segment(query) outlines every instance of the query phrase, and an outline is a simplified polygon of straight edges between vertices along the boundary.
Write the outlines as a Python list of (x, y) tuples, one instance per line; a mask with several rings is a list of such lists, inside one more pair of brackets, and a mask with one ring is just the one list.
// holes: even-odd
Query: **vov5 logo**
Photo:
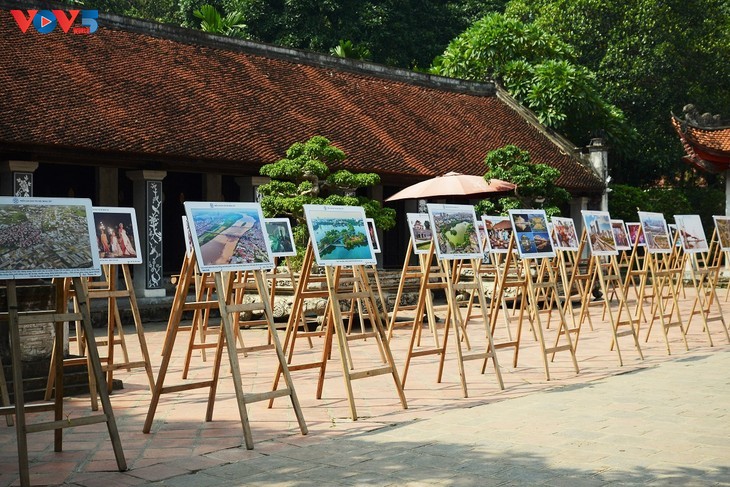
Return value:
[[(53, 31), (58, 26), (65, 34), (70, 31), (74, 34), (93, 34), (98, 29), (98, 10), (27, 10), (25, 14), (22, 10), (10, 10), (10, 12), (22, 32), (26, 33), (32, 23), (37, 32), (43, 34), (47, 34)], [(73, 25), (80, 18), (80, 25)]]

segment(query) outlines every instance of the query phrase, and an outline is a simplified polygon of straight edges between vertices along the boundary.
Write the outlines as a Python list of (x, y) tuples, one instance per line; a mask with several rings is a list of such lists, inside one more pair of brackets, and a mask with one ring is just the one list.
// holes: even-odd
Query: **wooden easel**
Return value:
[(649, 275), (646, 261), (648, 252), (645, 245), (639, 243), (643, 235), (643, 230), (639, 227), (636, 237), (629, 254), (625, 272), (623, 287), (627, 303), (629, 300), (629, 290), (633, 290), (634, 298), (636, 302), (632, 315), (637, 318), (638, 327), (636, 332), (640, 332), (640, 323), (648, 323), (648, 318), (644, 308), (645, 303), (648, 299), (653, 304), (654, 296), (654, 288), (651, 293), (647, 293), (646, 289)]
[[(442, 267), (438, 265), (434, 266), (433, 261), (435, 257), (433, 244), (432, 243), (427, 254), (418, 254), (419, 260), (418, 272), (415, 272), (411, 275), (420, 279), (418, 299), (415, 308), (414, 318), (411, 322), (411, 336), (403, 370), (402, 379), (404, 387), (408, 376), (411, 360), (415, 357), (434, 355), (444, 356), (446, 348), (446, 337), (443, 341), (439, 339), (439, 331), (436, 324), (432, 298), (432, 291), (437, 290), (447, 290), (447, 276)], [(428, 328), (434, 341), (434, 348), (421, 348), (421, 338), (423, 326), (424, 312), (428, 320)], [(443, 362), (440, 361), (436, 383), (440, 383), (442, 378)], [(451, 307), (449, 306), (445, 322), (447, 327), (452, 320)], [(398, 310), (394, 309), (390, 329), (391, 334), (394, 326), (394, 319)], [(444, 328), (444, 333), (448, 334), (448, 328)], [(408, 260), (404, 264), (404, 272)]]
[(709, 325), (710, 322), (719, 321), (729, 344), (730, 336), (719, 302), (716, 289), (723, 258), (723, 252), (716, 237), (715, 229), (708, 252), (704, 253), (696, 253), (688, 254), (691, 273), (691, 282), (695, 291), (695, 296), (685, 330), (685, 334), (689, 329), (693, 316), (700, 315), (710, 346), (714, 346)]
[[(310, 330), (308, 318), (305, 314), (306, 299), (325, 299), (330, 295), (327, 289), (325, 276), (313, 274), (314, 266), (314, 252), (310, 242), (305, 251), (300, 274), (295, 290), (292, 308), (288, 320), (283, 345), (283, 349), (287, 356), (287, 363), (290, 371), (295, 371), (311, 369), (319, 369), (318, 378), (318, 384), (315, 397), (321, 399), (327, 362), (331, 351), (333, 329), (330, 323), (331, 317), (330, 308), (333, 303), (329, 301), (323, 316), (323, 322), (320, 330)], [(309, 343), (309, 348), (313, 347), (312, 338), (319, 338), (324, 337), (321, 359), (317, 361), (297, 364), (292, 364), (297, 338), (306, 338)], [(273, 381), (272, 390), (276, 390), (283, 371), (280, 367)], [(269, 407), (273, 407), (273, 398), (269, 403)], [(298, 331), (301, 325), (304, 331)]]
[[(218, 336), (221, 328), (215, 329), (209, 328), (212, 311), (218, 308), (218, 300), (214, 299), (215, 287), (214, 276), (210, 273), (198, 271), (197, 263), (187, 264), (191, 256), (194, 261), (194, 257), (191, 253), (184, 261), (183, 268), (177, 282), (175, 300), (179, 297), (184, 300), (183, 311), (193, 311), (192, 320), (190, 326), (179, 326), (178, 331), (189, 331), (188, 347), (182, 373), (182, 379), (188, 379), (193, 350), (200, 350), (202, 362), (207, 362), (207, 350), (216, 349), (218, 345), (215, 341), (209, 342), (206, 338)], [(192, 267), (193, 278), (186, 280), (185, 289), (181, 288), (182, 283), (181, 276), (185, 273), (190, 273)], [(193, 301), (186, 301), (191, 283), (194, 285), (194, 297)], [(169, 327), (166, 331), (165, 342), (171, 330)]]
[[(73, 287), (76, 294), (80, 311), (72, 313), (65, 312), (64, 287), (63, 279), (55, 279), (56, 295), (56, 311), (18, 312), (16, 280), (6, 280), (7, 288), (8, 312), (0, 314), (1, 319), (8, 322), (10, 334), (15, 405), (0, 408), (0, 415), (15, 414), (20, 480), (22, 486), (30, 486), (27, 434), (37, 432), (54, 430), (54, 451), (58, 452), (62, 451), (62, 429), (66, 428), (101, 423), (106, 423), (119, 471), (125, 471), (127, 467), (119, 434), (103, 375), (101, 364), (93, 332), (88, 301), (82, 277), (73, 277)], [(55, 402), (25, 405), (24, 398), (19, 329), (20, 325), (53, 322), (55, 329), (55, 350), (63, 350), (64, 321), (81, 321), (85, 337), (93, 337), (87, 340), (86, 348), (102, 407), (104, 413), (78, 418), (68, 418), (63, 413), (63, 353), (55, 353)], [(54, 411), (54, 421), (27, 424), (25, 414), (29, 412), (50, 411)]]
[[(489, 318), (490, 327), (493, 337), (495, 336), (498, 318), (501, 311), (507, 325), (508, 335), (508, 340), (494, 343), (495, 349), (508, 348), (514, 348), (512, 366), (517, 367), (523, 325), (526, 313), (532, 327), (532, 318), (528, 310), (527, 301), (527, 281), (522, 264), (515, 259), (513, 242), (511, 239), (506, 253), (492, 253), (495, 269), (495, 280), (491, 302)], [(517, 318), (516, 335), (512, 337), (510, 323), (511, 325), (510, 311), (505, 299), (506, 289), (515, 289), (515, 295), (512, 312)], [(482, 369), (483, 373), (486, 369), (487, 361), (485, 360)]]
[(482, 360), (485, 364), (491, 357), (496, 377), (501, 390), (503, 390), (504, 386), (498, 361), (490, 324), (487, 316), (483, 313), (481, 318), (487, 340), (483, 351), (465, 355), (462, 350), (462, 332), (466, 336), (465, 325), (457, 298), (457, 291), (473, 292), (477, 295), (481, 310), (489, 309), (481, 282), (481, 277), (476, 270), (478, 266), (478, 259), (471, 259), (471, 265), (475, 271), (473, 281), (467, 281), (458, 274), (459, 262), (454, 260), (450, 265), (449, 260), (442, 260), (440, 263), (446, 278), (446, 297), (451, 319), (447, 318), (444, 333), (443, 353), (440, 354), (439, 377), (440, 382), (445, 359), (449, 332), (450, 327), (453, 331), (461, 384), (464, 397), (468, 397), (468, 393), (464, 366), (464, 362), (470, 360)]
[[(87, 299), (107, 299), (107, 339), (103, 341), (97, 341), (97, 347), (107, 345), (107, 357), (101, 357), (103, 371), (106, 372), (107, 390), (112, 392), (113, 374), (115, 370), (124, 369), (130, 372), (132, 368), (145, 368), (151, 391), (154, 387), (154, 379), (143, 327), (135, 295), (131, 273), (128, 264), (104, 264), (102, 268), (104, 277), (104, 281), (90, 281), (86, 282)], [(135, 361), (130, 361), (117, 301), (118, 298), (128, 298), (143, 360)], [(83, 356), (85, 352), (84, 347), (85, 340), (79, 339), (83, 333), (80, 322), (76, 321), (76, 338), (79, 348), (79, 354)], [(45, 398), (50, 399), (54, 381), (54, 366), (52, 362), (47, 383)], [(121, 268), (125, 285), (125, 289), (118, 289), (117, 282), (117, 268)], [(119, 345), (122, 350), (124, 361), (115, 363), (115, 345)], [(75, 293), (70, 293), (74, 301), (74, 309), (78, 309)], [(79, 359), (64, 360), (64, 364), (69, 365), (73, 362), (77, 363)]]
[[(324, 281), (327, 289), (310, 289), (311, 284), (323, 284), (320, 276), (312, 276), (311, 272), (314, 264), (314, 252), (310, 241), (307, 247), (297, 290), (285, 340), (290, 360), (293, 356), (296, 338), (312, 334), (298, 332), (299, 325), (303, 317), (304, 298), (325, 297), (329, 298), (322, 332), (316, 332), (320, 336), (324, 333), (325, 339), (321, 361), (290, 366), (290, 371), (312, 368), (320, 368), (316, 399), (321, 399), (325, 369), (332, 346), (333, 335), (337, 337), (346, 391), (353, 421), (358, 419), (351, 381), (381, 375), (390, 374), (394, 381), (396, 390), (403, 408), (407, 410), (407, 404), (402, 385), (396, 369), (373, 291), (364, 265), (354, 265), (351, 270), (346, 270), (341, 266), (324, 266)], [(372, 332), (347, 334), (339, 302), (346, 301), (361, 300), (371, 322)], [(384, 365), (376, 368), (356, 370), (349, 343), (355, 340), (366, 340), (372, 338), (376, 344)], [(277, 390), (280, 373), (278, 373), (273, 385), (273, 391)]]
[[(672, 266), (677, 260), (671, 258), (671, 253), (655, 253), (649, 252), (647, 247), (647, 252), (644, 259), (647, 275), (651, 277), (654, 300), (652, 307), (652, 315), (647, 332), (646, 339), (648, 341), (653, 325), (658, 319), (661, 326), (668, 354), (672, 354), (668, 335), (671, 328), (679, 328), (686, 350), (689, 350), (686, 338), (686, 333), (679, 309), (678, 292), (676, 280), (682, 278), (683, 269)], [(645, 289), (646, 276), (641, 289)]]
[[(211, 422), (224, 345), (226, 345), (242, 424), (246, 449), (253, 449), (254, 445), (246, 408), (247, 403), (268, 400), (278, 397), (289, 396), (302, 434), (307, 434), (308, 430), (299, 404), (283, 351), (274, 327), (273, 312), (267, 298), (269, 294), (263, 272), (259, 270), (253, 271), (261, 301), (256, 303), (238, 304), (234, 302), (233, 283), (232, 274), (220, 272), (213, 273), (215, 283), (218, 305), (221, 315), (221, 324), (215, 351), (215, 357), (210, 380), (187, 383), (164, 387), (164, 381), (172, 354), (176, 336), (179, 329), (183, 310), (189, 307), (185, 296), (195, 273), (195, 255), (193, 251), (186, 259), (172, 306), (163, 351), (163, 356), (143, 431), (149, 434), (161, 394), (209, 387), (207, 410), (205, 420)], [(285, 378), (286, 388), (276, 391), (258, 393), (244, 394), (242, 384), (236, 344), (236, 333), (233, 317), (244, 311), (262, 311), (266, 317), (268, 329), (271, 334), (280, 368)]]
[[(553, 347), (546, 347), (540, 307), (538, 301), (539, 296), (538, 291), (545, 288), (555, 296), (560, 296), (556, 287), (557, 279), (553, 266), (545, 266), (547, 278), (538, 283), (530, 271), (531, 266), (539, 270), (540, 261), (533, 259), (521, 259), (523, 268), (520, 274), (521, 278), (516, 281), (508, 281), (507, 274), (512, 266), (517, 264), (513, 252), (516, 243), (514, 232), (510, 238), (510, 242), (504, 265), (504, 270), (501, 274), (498, 285), (500, 293), (504, 293), (504, 288), (509, 285), (515, 285), (524, 289), (522, 298), (526, 303), (527, 308), (531, 321), (533, 330), (536, 335), (540, 348), (546, 375), (546, 380), (550, 381), (549, 363), (557, 352), (567, 351), (570, 355), (575, 372), (580, 373), (575, 353), (575, 347), (565, 319), (564, 309), (562, 303), (558, 303), (559, 322), (556, 330), (557, 338)], [(560, 336), (565, 337), (566, 344), (560, 345)], [(547, 355), (551, 356), (550, 361)]]
[[(413, 326), (413, 320), (397, 323), (398, 312), (416, 310), (421, 299), (422, 295), (420, 291), (426, 273), (432, 271), (431, 267), (431, 261), (427, 261), (427, 254), (416, 254), (418, 265), (410, 265), (411, 257), (414, 255), (413, 250), (413, 241), (411, 237), (408, 245), (401, 273), (393, 309), (390, 315), (390, 320), (388, 326), (388, 339), (391, 340), (395, 328)], [(405, 287), (407, 280), (418, 280), (419, 290), (419, 297), (416, 305), (406, 306), (401, 303)], [(424, 296), (429, 328), (433, 335), (437, 319), (434, 313), (432, 294), (428, 291)], [(407, 366), (402, 377), (402, 382), (405, 387), (407, 373)], [(421, 333), (419, 328), (417, 340), (417, 345), (420, 346)], [(419, 315), (417, 311), (414, 319)], [(423, 311), (421, 310), (421, 320)]]
[[(624, 366), (618, 338), (625, 336), (632, 336), (634, 345), (640, 358), (644, 359), (638, 338), (639, 318), (633, 316), (627, 301), (626, 288), (621, 274), (617, 255), (591, 255), (591, 265), (595, 270), (595, 278), (598, 282), (604, 298), (604, 312), (607, 316), (611, 325), (612, 337), (612, 344), (611, 348), (616, 350), (620, 366)], [(615, 312), (611, 303), (608, 298), (611, 291), (619, 303)], [(593, 285), (585, 291), (590, 294)]]

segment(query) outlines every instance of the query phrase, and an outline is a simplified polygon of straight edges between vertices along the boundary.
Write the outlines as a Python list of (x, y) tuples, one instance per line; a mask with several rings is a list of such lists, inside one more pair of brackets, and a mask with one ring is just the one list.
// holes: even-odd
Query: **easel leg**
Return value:
[(25, 487), (30, 485), (30, 479), (28, 461), (28, 450), (27, 446), (25, 412), (24, 396), (21, 358), (20, 353), (20, 336), (18, 326), (18, 314), (17, 293), (15, 281), (9, 280), (7, 283), (7, 293), (9, 320), (9, 331), (11, 343), (11, 355), (13, 374), (13, 384), (15, 400), (16, 434), (20, 479), (21, 486)]
[(119, 471), (125, 471), (127, 467), (115, 419), (102, 373), (99, 356), (94, 338), (88, 301), (82, 283), (82, 279), (74, 276), (73, 280), (79, 302), (79, 306), (82, 314), (84, 330), (87, 338), (87, 351), (93, 370), (103, 410), (106, 416), (106, 421), (115, 456)]

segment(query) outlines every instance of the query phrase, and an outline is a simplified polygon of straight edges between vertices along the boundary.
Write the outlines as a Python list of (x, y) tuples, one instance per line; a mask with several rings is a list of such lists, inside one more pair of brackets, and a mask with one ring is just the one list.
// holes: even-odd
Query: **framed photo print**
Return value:
[(184, 204), (198, 264), (201, 272), (261, 270), (273, 268), (273, 258), (261, 208), (258, 203), (211, 202), (186, 202)]
[(100, 260), (101, 264), (142, 264), (142, 258), (139, 251), (140, 246), (135, 212), (134, 208), (92, 207), (93, 215)]
[(491, 216), (483, 215), (481, 219), (488, 237), (488, 244), (491, 251), (495, 253), (507, 253), (513, 229), (509, 217), (499, 216)]
[(713, 216), (713, 218), (717, 232), (721, 249), (724, 250), (730, 250), (730, 217), (726, 216)]
[(62, 198), (34, 198), (0, 197), (0, 279), (17, 279), (79, 277), (91, 277), (101, 275), (101, 266), (91, 203), (90, 199)]
[(264, 220), (273, 257), (280, 257), (295, 256), (297, 252), (295, 245), (289, 218), (265, 218)]
[(304, 205), (304, 210), (316, 260), (319, 265), (371, 265), (376, 263), (374, 252), (367, 227), (364, 208), (352, 206)]
[(412, 243), (413, 243), (413, 252), (416, 254), (424, 254), (428, 253), (432, 240), (433, 233), (432, 235), (431, 223), (427, 213), (407, 213), (407, 221)]
[(677, 233), (684, 252), (691, 253), (695, 253), (708, 251), (709, 247), (703, 227), (702, 222), (699, 215), (674, 215), (675, 224)]
[(669, 253), (672, 249), (672, 243), (668, 231), (666, 222), (662, 213), (644, 212), (640, 211), (638, 213), (647, 248), (650, 253)]
[(381, 251), (378, 238), (377, 231), (375, 226), (374, 219), (370, 218), (366, 218), (366, 223), (368, 230), (371, 242), (372, 242), (373, 248), (374, 253), (380, 253)]
[(613, 232), (617, 250), (631, 250), (631, 245), (624, 221), (619, 219), (611, 219), (611, 225)]
[[(638, 222), (626, 222), (627, 233), (628, 233), (630, 244), (633, 248), (634, 245), (645, 246), (645, 237), (641, 229), (641, 224)], [(638, 245), (637, 242), (637, 237), (638, 239)]]
[(617, 249), (609, 213), (604, 211), (591, 211), (583, 210), (582, 213), (588, 242), (593, 255), (617, 255)]
[(458, 205), (436, 204), (428, 203), (427, 208), (433, 231), (437, 258), (442, 260), (455, 259), (482, 259), (483, 255), (481, 251), (474, 207), (470, 205)]
[(553, 228), (554, 243), (557, 249), (562, 250), (566, 250), (577, 251), (579, 246), (579, 240), (573, 219), (572, 218), (558, 217), (552, 217), (551, 221)]
[(670, 241), (674, 243), (675, 246), (680, 247), (682, 246), (681, 239), (678, 233), (677, 224), (667, 223), (668, 231), (670, 237)]
[(194, 246), (191, 233), (190, 228), (188, 221), (187, 216), (183, 215), (182, 217), (182, 225), (185, 243), (186, 253), (187, 256), (189, 256), (193, 253)]
[(548, 232), (547, 218), (544, 210), (536, 209), (518, 209), (514, 210), (509, 210), (509, 217), (513, 227), (518, 253), (521, 258), (533, 258), (554, 257), (555, 255), (550, 236)]

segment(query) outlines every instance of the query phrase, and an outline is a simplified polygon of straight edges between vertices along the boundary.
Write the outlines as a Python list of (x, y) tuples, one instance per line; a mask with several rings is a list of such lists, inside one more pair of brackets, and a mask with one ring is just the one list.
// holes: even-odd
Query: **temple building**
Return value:
[(723, 125), (719, 116), (713, 116), (708, 114), (697, 115), (693, 105), (685, 106), (685, 118), (680, 118), (673, 114), (671, 121), (680, 138), (687, 154), (683, 157), (684, 161), (703, 171), (715, 174), (724, 172), (730, 168), (730, 125)]
[[(0, 195), (90, 198), (95, 206), (136, 207), (145, 264), (135, 271), (135, 282), (142, 295), (153, 296), (164, 293), (162, 276), (178, 272), (185, 250), (181, 221), (184, 201), (255, 201), (257, 186), (268, 181), (259, 175), (260, 166), (280, 160), (291, 145), (318, 135), (324, 136), (348, 155), (341, 168), (380, 174), (381, 185), (367, 190), (367, 196), (381, 201), (412, 183), (451, 172), (484, 175), (486, 153), (511, 143), (529, 152), (533, 162), (549, 164), (562, 172), (558, 184), (570, 192), (574, 201), (564, 210), (580, 224), (580, 209), (599, 208), (605, 188), (606, 149), (599, 143), (581, 149), (539, 123), (535, 116), (493, 83), (457, 80), (359, 61), (209, 34), (199, 31), (100, 13), (96, 33), (78, 36), (59, 27), (44, 35), (30, 26), (24, 33), (9, 12), (17, 3), (0, 0), (0, 87)], [(408, 241), (405, 213), (417, 211), (418, 201), (385, 203), (398, 211), (398, 226), (382, 235), (381, 266), (400, 268)], [(21, 8), (34, 8), (31, 2)]]
[(684, 118), (671, 114), (671, 121), (685, 149), (684, 161), (702, 171), (714, 174), (725, 173), (726, 187), (726, 215), (730, 215), (730, 168), (730, 124), (722, 121), (719, 115), (712, 115), (708, 113), (700, 115), (694, 105), (685, 105), (683, 112)]

